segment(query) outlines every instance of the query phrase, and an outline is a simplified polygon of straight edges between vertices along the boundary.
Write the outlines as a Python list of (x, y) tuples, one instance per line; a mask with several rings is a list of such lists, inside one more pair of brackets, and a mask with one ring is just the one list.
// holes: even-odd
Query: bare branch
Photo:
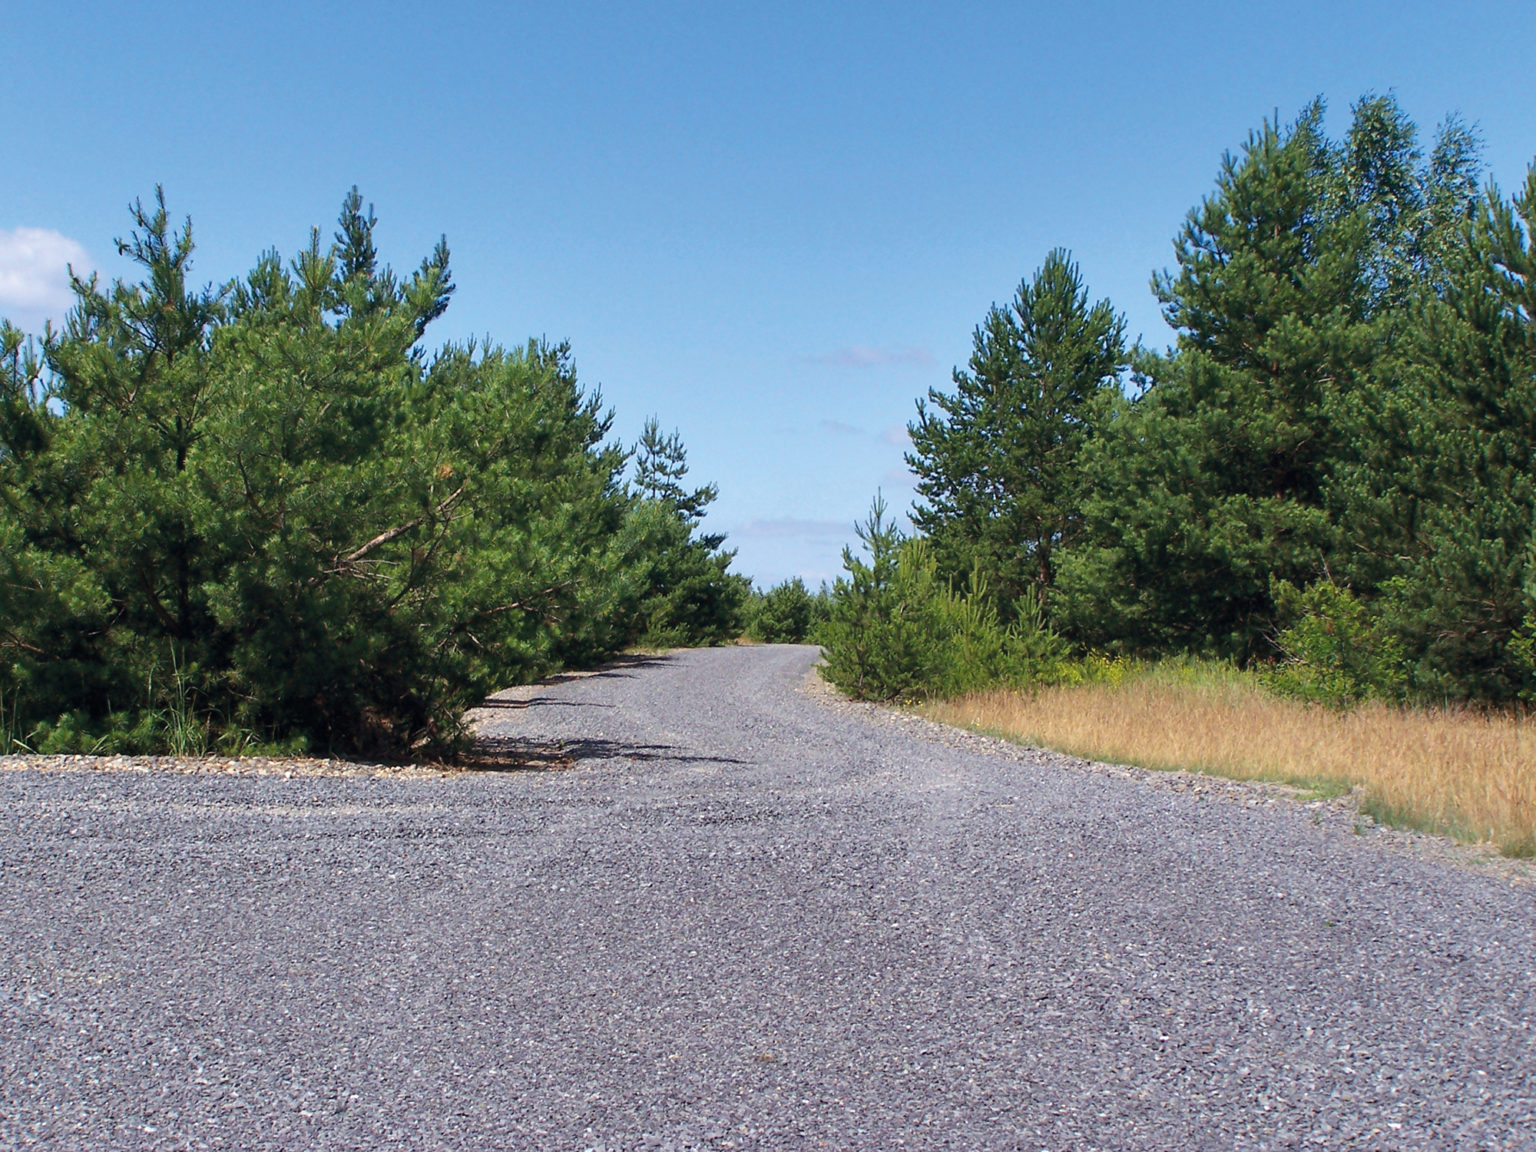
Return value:
[(381, 533), (344, 557), (339, 557), (336, 562), (336, 567), (340, 569), (356, 563), (378, 548), (408, 533), (436, 516), (441, 516), (457, 501), (464, 491), (462, 484), (457, 490), (437, 505), (433, 512)]

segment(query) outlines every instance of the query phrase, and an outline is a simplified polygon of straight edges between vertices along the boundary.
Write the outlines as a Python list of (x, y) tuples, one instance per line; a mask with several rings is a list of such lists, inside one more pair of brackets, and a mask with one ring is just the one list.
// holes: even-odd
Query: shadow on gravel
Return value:
[(560, 700), (541, 697), (534, 697), (527, 700), (510, 700), (491, 698), (482, 702), (477, 708), (486, 711), (520, 711), (532, 708), (550, 707), (611, 709), (614, 705), (596, 702)]
[[(637, 670), (663, 665), (668, 661), (665, 656), (637, 655), (617, 658), (597, 670), (567, 672), (556, 674), (539, 681), (533, 687), (543, 689), (581, 680), (595, 680), (619, 678), (631, 679), (636, 677)], [(614, 705), (592, 702), (560, 700), (537, 696), (524, 699), (512, 699), (499, 696), (492, 696), (480, 702), (478, 709), (490, 711), (520, 711), (533, 707), (610, 708)]]
[[(687, 754), (670, 745), (642, 745), (602, 739), (583, 739), (563, 742), (534, 739), (510, 734), (481, 734), (460, 761), (460, 768), (480, 772), (532, 772), (570, 769), (579, 761), (618, 759), (691, 763), (740, 764), (745, 762), (721, 757)], [(572, 700), (526, 694), (581, 680), (612, 678), (635, 678), (641, 670), (668, 663), (667, 655), (636, 655), (621, 657), (596, 670), (565, 672), (484, 700), (473, 710), (485, 713), (522, 711), (531, 708), (613, 709), (616, 705), (595, 701)]]
[(575, 766), (575, 760), (560, 744), (515, 737), (481, 736), (476, 738), (471, 748), (461, 757), (458, 767), (470, 772), (540, 772), (564, 770)]
[(638, 744), (602, 739), (583, 739), (568, 742), (563, 745), (565, 752), (576, 761), (592, 759), (626, 759), (644, 762), (661, 761), (741, 765), (748, 762), (728, 757), (685, 753), (671, 745)]
[(556, 771), (574, 768), (579, 761), (623, 759), (641, 762), (669, 761), (679, 763), (741, 765), (748, 762), (728, 757), (690, 754), (670, 745), (637, 744), (603, 739), (586, 739), (563, 742), (542, 741), (510, 736), (481, 736), (462, 758), (458, 767), (471, 772), (533, 772)]

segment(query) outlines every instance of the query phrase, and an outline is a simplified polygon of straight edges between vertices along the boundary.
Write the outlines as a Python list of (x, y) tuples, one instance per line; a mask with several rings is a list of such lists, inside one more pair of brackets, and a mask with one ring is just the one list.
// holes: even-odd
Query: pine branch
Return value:
[(454, 493), (438, 504), (432, 512), (381, 533), (344, 557), (338, 557), (334, 563), (333, 571), (339, 571), (352, 566), (378, 548), (395, 540), (419, 527), (430, 520), (445, 514), (465, 491), (462, 484)]

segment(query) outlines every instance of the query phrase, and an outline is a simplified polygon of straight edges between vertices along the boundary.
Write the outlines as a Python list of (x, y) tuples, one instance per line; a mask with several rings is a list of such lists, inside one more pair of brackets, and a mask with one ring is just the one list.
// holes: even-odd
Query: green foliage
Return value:
[(6, 687), (0, 680), (0, 756), (26, 752), (31, 750), (25, 739), (29, 734), (25, 729), (23, 711), (14, 689)]
[(1275, 599), (1280, 612), (1291, 621), (1275, 638), (1285, 660), (1265, 679), (1268, 686), (1283, 695), (1340, 708), (1372, 698), (1399, 701), (1406, 696), (1409, 684), (1407, 662), (1400, 642), (1349, 590), (1324, 581), (1302, 589), (1286, 583), (1277, 584)]
[[(954, 394), (930, 392), (912, 429), (921, 541), (885, 540), (838, 585), (829, 635), (837, 639), (833, 679), (861, 695), (913, 696), (972, 679), (947, 672), (943, 652), (964, 649), (964, 667), (993, 668), (1000, 643), (955, 640), (956, 636), (992, 637), (996, 624), (964, 621), (989, 597), (1019, 645), (1013, 612), (1049, 611), (1033, 629), (1057, 642), (1052, 627), (1101, 659), (1177, 659), (1264, 668), (1277, 691), (1339, 705), (1363, 699), (1498, 702), (1536, 699), (1536, 166), (1515, 198), (1479, 191), (1479, 141), (1454, 118), (1442, 125), (1426, 155), (1414, 125), (1389, 96), (1359, 100), (1342, 140), (1325, 135), (1320, 100), (1288, 126), (1267, 122), (1222, 163), (1214, 191), (1190, 213), (1175, 241), (1175, 267), (1152, 281), (1178, 342), (1164, 353), (1133, 352), (1132, 399), (1117, 392), (1119, 326), (1108, 303), (1090, 309), (1075, 268), (1057, 251), (1007, 310), (994, 308), (977, 332), (969, 371), (956, 371)], [(1053, 677), (1085, 676), (1084, 663), (1062, 662)], [(924, 580), (929, 557), (942, 579)]]
[(746, 634), (753, 639), (767, 643), (801, 644), (814, 640), (830, 611), (831, 594), (824, 584), (817, 594), (811, 594), (801, 578), (796, 577), (779, 584), (762, 593), (754, 592), (747, 607)]
[(834, 685), (859, 699), (893, 699), (915, 695), (932, 675), (935, 656), (932, 631), (920, 605), (905, 593), (912, 573), (900, 571), (902, 535), (898, 527), (886, 520), (887, 505), (877, 495), (868, 520), (855, 528), (869, 559), (867, 563), (845, 547), (842, 561), (847, 575), (835, 583), (830, 615), (822, 633), (825, 660), (821, 674)]
[(654, 417), (647, 421), (635, 454), (635, 501), (624, 530), (640, 597), (636, 612), (640, 643), (653, 647), (719, 644), (738, 637), (751, 586), (748, 578), (727, 572), (735, 551), (723, 550), (724, 535), (697, 532), (708, 505), (717, 497), (714, 484), (690, 491), (683, 485), (687, 475), (686, 451), (677, 432), (663, 436)]
[(1023, 281), (1010, 308), (993, 307), (974, 335), (969, 371), (955, 370), (952, 395), (931, 388), (909, 430), (913, 447), (906, 460), (918, 478), (914, 524), (930, 539), (943, 574), (961, 579), (974, 569), (983, 573), (1004, 616), (1027, 591), (1044, 601), (1055, 578), (1055, 554), (1077, 540), (1082, 524), (1078, 456), (1118, 394), (1119, 375), (1125, 365), (1124, 322), (1104, 300), (1090, 306), (1078, 267), (1064, 250), (1054, 250), (1031, 280)]
[[(1360, 539), (1362, 522), (1340, 514), (1337, 487), (1347, 461), (1360, 452), (1364, 413), (1403, 334), (1405, 300), (1440, 283), (1477, 169), (1473, 141), (1454, 123), (1443, 130), (1431, 160), (1424, 163), (1414, 144), (1414, 128), (1390, 99), (1369, 98), (1356, 105), (1350, 135), (1335, 143), (1321, 132), (1322, 105), (1317, 102), (1287, 129), (1269, 123), (1223, 164), (1215, 193), (1190, 215), (1175, 245), (1178, 270), (1156, 277), (1153, 285), (1178, 336), (1177, 349), (1137, 363), (1146, 390), (1084, 452), (1088, 539), (1063, 561), (1056, 619), (1081, 642), (1138, 653), (1188, 652), (1250, 661), (1266, 659), (1279, 616), (1271, 591), (1279, 583), (1310, 585), (1332, 568), (1357, 576), (1354, 561), (1383, 542)], [(1372, 578), (1352, 581), (1374, 595)]]
[(268, 253), (246, 278), (218, 289), (190, 287), (191, 225), (172, 230), (163, 200), (133, 206), (134, 232), (119, 247), (143, 272), (139, 283), (76, 281), (77, 305), (63, 333), (48, 335), (41, 357), (7, 325), (0, 346), (0, 680), (12, 726), (43, 747), (194, 751), (271, 741), (387, 757), (454, 748), (464, 709), (495, 688), (622, 649), (655, 614), (643, 607), (661, 591), (693, 606), (702, 594), (674, 574), (679, 556), (705, 564), (708, 581), (730, 588), (726, 553), (688, 541), (695, 511), (629, 493), (622, 480), (628, 453), (606, 441), (611, 417), (578, 383), (567, 346), (446, 346), (429, 358), (420, 342), (453, 293), (444, 243), (406, 277), (378, 263), (373, 219), (354, 189), (344, 204), (334, 243), (323, 249), (317, 233), (290, 264)]
[(1536, 257), (1531, 241), (1536, 218), (1536, 169), (1534, 165), (1520, 195), (1507, 202), (1493, 188), (1481, 199), (1455, 246), (1445, 250), (1437, 290), (1420, 298), (1394, 358), (1383, 368), (1383, 385), (1371, 391), (1353, 413), (1339, 413), (1340, 422), (1354, 431), (1354, 451), (1341, 465), (1333, 498), (1361, 543), (1347, 560), (1353, 582), (1374, 589), (1381, 611), (1405, 646), (1418, 693), (1434, 699), (1506, 701), (1530, 695), (1536, 685), (1522, 646), (1536, 602), (1536, 471), (1531, 450), (1536, 438)]
[(666, 505), (691, 526), (701, 521), (707, 508), (718, 496), (718, 487), (712, 484), (690, 491), (684, 485), (688, 472), (685, 447), (677, 430), (663, 436), (658, 420), (654, 416), (647, 419), (634, 453), (635, 467), (635, 488), (641, 498)]
[(1065, 644), (1043, 624), (1038, 599), (1029, 598), (1017, 608), (1017, 621), (1004, 627), (980, 572), (975, 569), (961, 592), (940, 576), (933, 552), (926, 540), (906, 540), (898, 528), (886, 520), (886, 504), (877, 496), (868, 519), (856, 529), (868, 556), (867, 562), (844, 549), (845, 576), (832, 589), (829, 617), (820, 632), (825, 658), (821, 675), (840, 689), (860, 699), (903, 700), (959, 694), (998, 683), (1029, 683), (1054, 677), (1066, 655)]

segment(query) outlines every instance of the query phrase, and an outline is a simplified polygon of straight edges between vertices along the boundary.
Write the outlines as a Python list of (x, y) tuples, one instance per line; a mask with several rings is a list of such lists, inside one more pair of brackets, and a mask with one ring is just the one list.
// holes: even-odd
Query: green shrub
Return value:
[(886, 504), (877, 496), (868, 520), (856, 529), (870, 560), (866, 564), (845, 547), (843, 559), (847, 576), (834, 584), (830, 614), (822, 632), (825, 655), (822, 675), (841, 690), (859, 699), (894, 699), (920, 696), (933, 680), (939, 663), (939, 630), (924, 577), (932, 575), (914, 567), (912, 550), (903, 548), (903, 537), (896, 525), (885, 522)]
[(816, 595), (811, 594), (801, 578), (793, 577), (761, 593), (754, 592), (747, 610), (746, 634), (753, 639), (766, 643), (798, 644), (812, 641), (827, 617), (830, 594), (825, 587)]
[(1380, 624), (1349, 590), (1324, 581), (1302, 588), (1279, 580), (1275, 585), (1275, 601), (1280, 614), (1292, 622), (1275, 637), (1284, 659), (1266, 678), (1269, 688), (1283, 695), (1343, 709), (1367, 699), (1404, 700), (1409, 690), (1408, 664), (1401, 643)]
[[(141, 283), (76, 281), (77, 304), (65, 329), (39, 350), (8, 325), (0, 326), (0, 687), (5, 693), (4, 738), (54, 750), (203, 751), (268, 743), (390, 758), (455, 749), (465, 709), (494, 689), (616, 652), (659, 621), (694, 641), (710, 629), (733, 636), (741, 578), (728, 576), (717, 541), (692, 537), (699, 510), (634, 493), (623, 482), (629, 453), (607, 441), (612, 415), (578, 385), (567, 346), (448, 345), (429, 357), (421, 341), (453, 293), (445, 244), (404, 277), (378, 262), (373, 217), (354, 190), (344, 205), (335, 244), (323, 250), (317, 237), (288, 265), (270, 253), (243, 279), (216, 290), (190, 287), (191, 225), (173, 231), (163, 203), (134, 207), (135, 230), (122, 249), (143, 271)], [(662, 454), (681, 467), (681, 446), (671, 439)]]
[(905, 539), (898, 529), (885, 521), (886, 504), (878, 496), (867, 521), (856, 529), (869, 558), (867, 563), (844, 549), (845, 576), (832, 589), (829, 616), (820, 633), (826, 657), (821, 674), (842, 691), (861, 699), (894, 700), (956, 695), (998, 685), (1048, 682), (1059, 676), (1067, 655), (1066, 644), (1045, 626), (1038, 600), (1028, 592), (1017, 605), (1015, 624), (1003, 627), (982, 575), (974, 570), (961, 591), (937, 575), (937, 565), (929, 541)]

